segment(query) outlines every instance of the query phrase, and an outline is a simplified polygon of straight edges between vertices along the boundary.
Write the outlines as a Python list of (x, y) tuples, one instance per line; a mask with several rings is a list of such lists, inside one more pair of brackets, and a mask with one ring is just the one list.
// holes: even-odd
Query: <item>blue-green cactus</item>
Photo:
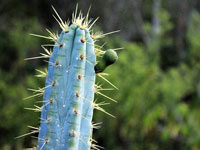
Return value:
[(80, 13), (78, 17), (76, 15), (77, 9), (73, 16), (72, 23), (69, 27), (68, 23), (64, 23), (54, 9), (57, 17), (54, 16), (63, 30), (59, 36), (56, 35), (47, 30), (51, 35), (47, 37), (36, 35), (37, 36), (47, 38), (55, 41), (52, 53), (48, 52), (46, 48), (43, 47), (48, 54), (49, 55), (42, 55), (42, 58), (49, 56), (48, 67), (48, 71), (46, 75), (46, 81), (43, 96), (43, 106), (39, 109), (41, 112), (41, 116), (38, 140), (38, 150), (90, 150), (91, 148), (98, 149), (99, 147), (92, 143), (92, 132), (96, 125), (92, 123), (93, 110), (96, 108), (102, 111), (105, 111), (100, 106), (94, 102), (94, 95), (100, 86), (95, 87), (96, 74), (100, 73), (109, 65), (113, 63), (117, 60), (117, 53), (113, 50), (107, 50), (97, 65), (96, 62), (96, 53), (104, 54), (101, 50), (95, 50), (95, 39), (104, 35), (91, 34), (91, 26), (94, 24), (89, 25), (88, 14), (84, 19)]

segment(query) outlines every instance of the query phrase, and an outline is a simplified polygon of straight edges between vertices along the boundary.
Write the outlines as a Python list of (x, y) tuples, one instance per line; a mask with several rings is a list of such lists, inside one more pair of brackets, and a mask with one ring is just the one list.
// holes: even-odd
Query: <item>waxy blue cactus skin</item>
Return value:
[[(77, 16), (77, 7), (75, 12), (72, 16), (72, 23), (69, 27), (69, 22), (63, 22), (54, 8), (53, 9), (57, 17), (53, 16), (59, 24), (62, 30), (59, 36), (47, 30), (50, 36), (45, 36), (34, 34), (31, 35), (48, 39), (54, 41), (53, 47), (53, 51), (48, 51), (43, 45), (42, 47), (47, 54), (40, 53), (43, 56), (28, 58), (26, 60), (42, 58), (49, 58), (48, 63), (48, 70), (46, 73), (39, 70), (37, 71), (42, 74), (37, 77), (46, 77), (45, 86), (44, 88), (37, 90), (31, 90), (39, 94), (28, 97), (31, 98), (39, 95), (43, 95), (43, 103), (41, 107), (35, 105), (37, 108), (27, 108), (25, 109), (41, 112), (40, 124), (39, 128), (28, 126), (35, 131), (18, 137), (22, 137), (30, 134), (39, 132), (38, 137), (38, 144), (36, 149), (41, 150), (85, 150), (98, 149), (102, 147), (92, 143), (94, 141), (92, 138), (92, 133), (94, 128), (100, 128), (92, 122), (94, 108), (113, 116), (102, 109), (99, 104), (94, 101), (95, 95), (99, 93), (110, 100), (113, 100), (98, 91), (101, 87), (95, 84), (96, 76), (101, 74), (104, 69), (116, 61), (118, 57), (114, 50), (107, 50), (106, 52), (95, 48), (95, 43), (96, 39), (104, 37), (104, 34), (95, 34), (91, 32), (91, 28), (97, 19), (92, 22), (88, 21), (88, 13), (86, 17), (83, 17), (81, 13)], [(101, 59), (97, 64), (96, 55), (102, 55)], [(107, 82), (108, 82), (105, 78), (101, 78)], [(110, 34), (115, 32), (111, 32)]]
[(52, 55), (49, 60), (48, 71), (46, 79), (45, 90), (43, 98), (44, 103), (41, 113), (41, 123), (40, 127), (38, 145), (38, 149), (44, 149), (67, 150), (75, 149), (76, 150), (90, 149), (90, 134), (92, 134), (92, 128), (91, 123), (93, 111), (94, 88), (95, 82), (95, 73), (94, 68), (96, 61), (96, 56), (94, 52), (94, 42), (90, 36), (88, 29), (81, 29), (77, 25), (72, 25), (68, 28), (68, 32), (62, 32), (59, 37), (55, 44)]

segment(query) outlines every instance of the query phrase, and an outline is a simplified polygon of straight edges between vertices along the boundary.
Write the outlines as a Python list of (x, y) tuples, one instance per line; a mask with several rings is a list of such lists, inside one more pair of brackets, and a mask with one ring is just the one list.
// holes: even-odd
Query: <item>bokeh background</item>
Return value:
[[(35, 68), (43, 69), (47, 67), (47, 63), (42, 60), (24, 61), (26, 57), (37, 56), (42, 50), (40, 44), (51, 43), (46, 40), (30, 36), (29, 33), (33, 33), (47, 35), (46, 28), (59, 33), (61, 30), (57, 23), (52, 16), (53, 12), (51, 5), (55, 7), (60, 15), (65, 20), (70, 19), (77, 3), (85, 14), (91, 4), (92, 6), (90, 16), (93, 18), (100, 17), (93, 30), (98, 30), (108, 32), (120, 29), (121, 32), (108, 36), (100, 41), (100, 45), (106, 43), (103, 49), (123, 47), (125, 50), (118, 51), (119, 59), (117, 63), (105, 71), (111, 75), (107, 78), (120, 89), (119, 90), (104, 92), (119, 102), (103, 107), (109, 112), (116, 116), (116, 120), (101, 112), (95, 111), (94, 121), (99, 122), (103, 122), (102, 128), (94, 132), (94, 136), (101, 146), (109, 150), (200, 150), (200, 0), (89, 0), (80, 1), (72, 0), (1, 0), (0, 3), (0, 150), (22, 150), (23, 148), (32, 147), (37, 144), (37, 140), (29, 136), (18, 139), (13, 139), (17, 136), (31, 131), (26, 125), (38, 126), (40, 114), (25, 110), (24, 107), (31, 107), (42, 99), (38, 97), (28, 100), (22, 99), (33, 94), (27, 88), (36, 88), (44, 86), (44, 79), (35, 77), (36, 72)], [(103, 101), (109, 101), (101, 97), (97, 97)], [(104, 87), (110, 87), (105, 82)]]

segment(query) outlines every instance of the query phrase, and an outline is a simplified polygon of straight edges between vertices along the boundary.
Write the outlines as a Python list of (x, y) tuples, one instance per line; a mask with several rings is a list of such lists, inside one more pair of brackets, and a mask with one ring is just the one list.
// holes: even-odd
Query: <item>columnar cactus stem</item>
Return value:
[[(32, 109), (41, 111), (41, 118), (38, 139), (38, 150), (89, 150), (92, 148), (97, 149), (100, 147), (92, 144), (92, 133), (93, 129), (92, 118), (94, 108), (104, 111), (99, 105), (94, 103), (95, 83), (96, 74), (101, 72), (109, 65), (113, 63), (117, 60), (116, 51), (110, 50), (100, 53), (105, 53), (100, 62), (96, 64), (95, 44), (95, 36), (90, 36), (90, 30), (91, 26), (89, 26), (88, 15), (83, 19), (82, 14), (77, 15), (77, 9), (73, 16), (72, 24), (70, 26), (62, 21), (55, 9), (53, 8), (57, 16), (55, 18), (63, 30), (59, 36), (56, 35), (47, 30), (51, 35), (48, 37), (37, 35), (35, 35), (43, 38), (47, 38), (55, 41), (53, 52), (49, 53), (43, 46), (48, 55), (44, 55), (40, 58), (49, 57), (48, 70), (46, 77), (46, 80), (43, 97), (43, 106), (40, 108)], [(42, 74), (39, 76), (44, 76), (44, 72), (38, 71)], [(96, 37), (103, 37), (103, 34)]]

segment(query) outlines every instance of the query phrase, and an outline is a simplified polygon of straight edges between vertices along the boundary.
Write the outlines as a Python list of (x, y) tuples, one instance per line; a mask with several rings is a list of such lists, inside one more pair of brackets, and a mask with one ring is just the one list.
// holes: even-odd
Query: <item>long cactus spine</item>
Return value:
[[(55, 9), (54, 9), (56, 16), (53, 16), (59, 24), (62, 30), (61, 34), (58, 36), (52, 33), (48, 29), (50, 36), (47, 37), (33, 34), (31, 35), (49, 39), (55, 42), (52, 53), (42, 46), (46, 53), (39, 57), (34, 58), (45, 58), (49, 57), (48, 66), (48, 72), (45, 74), (44, 72), (40, 71), (42, 77), (46, 75), (45, 87), (43, 89), (39, 89), (39, 93), (43, 95), (43, 105), (39, 108), (37, 105), (35, 109), (41, 111), (40, 128), (38, 129), (39, 133), (38, 138), (38, 150), (84, 150), (97, 149), (102, 148), (94, 143), (93, 145), (92, 134), (93, 128), (96, 128), (97, 124), (93, 124), (92, 121), (93, 111), (95, 108), (104, 112), (112, 116), (112, 115), (108, 113), (102, 108), (100, 106), (107, 103), (96, 103), (94, 100), (94, 93), (99, 93), (103, 96), (108, 97), (99, 92), (101, 86), (95, 84), (96, 74), (104, 79), (105, 79), (100, 73), (108, 66), (115, 62), (118, 58), (116, 52), (113, 50), (109, 50), (105, 52), (99, 49), (95, 49), (95, 39), (104, 37), (104, 34), (91, 34), (91, 28), (95, 21), (93, 22), (88, 21), (88, 13), (84, 19), (81, 13), (77, 16), (77, 8), (73, 15), (72, 24), (67, 23), (62, 21)], [(96, 62), (96, 54), (104, 55), (98, 64)]]

